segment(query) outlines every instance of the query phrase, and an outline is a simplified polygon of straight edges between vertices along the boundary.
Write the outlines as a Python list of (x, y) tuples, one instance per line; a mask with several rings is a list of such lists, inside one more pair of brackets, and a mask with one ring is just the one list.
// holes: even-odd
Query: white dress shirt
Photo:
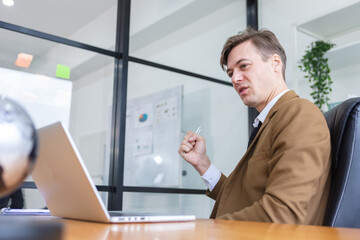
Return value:
[[(218, 182), (221, 176), (221, 172), (211, 163), (210, 167), (209, 168), (205, 173), (205, 174), (201, 176), (203, 180), (207, 186), (210, 191), (212, 191), (215, 186)], [(271, 109), (279, 99), (282, 96), (287, 92), (290, 90), (288, 89), (286, 90), (285, 90), (279, 94), (269, 102), (266, 106), (255, 119), (253, 125), (256, 129), (257, 126), (258, 128), (259, 122), (263, 123), (266, 117)]]

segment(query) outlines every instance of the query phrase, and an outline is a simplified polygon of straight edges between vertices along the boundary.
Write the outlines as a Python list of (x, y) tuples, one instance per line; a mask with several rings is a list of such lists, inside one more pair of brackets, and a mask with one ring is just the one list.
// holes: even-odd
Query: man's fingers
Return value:
[(196, 143), (197, 138), (200, 136), (195, 133), (190, 131), (189, 130), (185, 136), (184, 135), (184, 140), (183, 140), (181, 145), (178, 151), (178, 153), (182, 156), (185, 152), (185, 154), (191, 151), (194, 147)]
[(200, 137), (201, 136), (193, 132), (189, 131), (188, 131), (184, 138), (185, 139), (191, 142), (196, 140), (196, 139)]
[(190, 151), (191, 147), (192, 149), (193, 144), (186, 140), (183, 140), (182, 145), (188, 147)]
[(184, 140), (180, 147), (178, 151), (181, 156), (183, 153), (187, 153), (188, 152), (192, 149), (192, 145), (186, 141)]

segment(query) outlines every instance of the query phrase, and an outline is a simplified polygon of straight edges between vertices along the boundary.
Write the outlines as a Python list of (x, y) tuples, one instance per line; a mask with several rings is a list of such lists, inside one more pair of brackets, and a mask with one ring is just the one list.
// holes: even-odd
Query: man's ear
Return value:
[(274, 54), (272, 57), (273, 68), (275, 72), (279, 72), (280, 71), (281, 73), (282, 69), (282, 63), (281, 58), (278, 54)]

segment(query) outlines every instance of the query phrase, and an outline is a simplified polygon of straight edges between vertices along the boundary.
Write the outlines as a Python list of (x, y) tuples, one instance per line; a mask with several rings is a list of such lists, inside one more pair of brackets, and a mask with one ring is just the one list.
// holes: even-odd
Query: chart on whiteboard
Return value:
[(181, 165), (180, 157), (177, 152), (180, 143), (181, 135), (182, 94), (183, 90), (182, 85), (174, 88), (133, 99), (127, 101), (126, 127), (125, 150), (124, 183), (127, 186), (151, 186), (174, 187), (179, 186), (181, 181), (180, 171)]

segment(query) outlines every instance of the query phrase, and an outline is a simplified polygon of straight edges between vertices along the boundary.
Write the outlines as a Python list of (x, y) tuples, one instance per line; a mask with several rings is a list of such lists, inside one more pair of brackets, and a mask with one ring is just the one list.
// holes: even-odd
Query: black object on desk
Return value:
[(40, 216), (38, 219), (16, 216), (0, 216), (0, 239), (13, 240), (24, 240), (22, 239), (31, 240), (61, 240), (63, 236), (63, 224), (60, 222), (51, 221), (47, 220), (42, 220)]

